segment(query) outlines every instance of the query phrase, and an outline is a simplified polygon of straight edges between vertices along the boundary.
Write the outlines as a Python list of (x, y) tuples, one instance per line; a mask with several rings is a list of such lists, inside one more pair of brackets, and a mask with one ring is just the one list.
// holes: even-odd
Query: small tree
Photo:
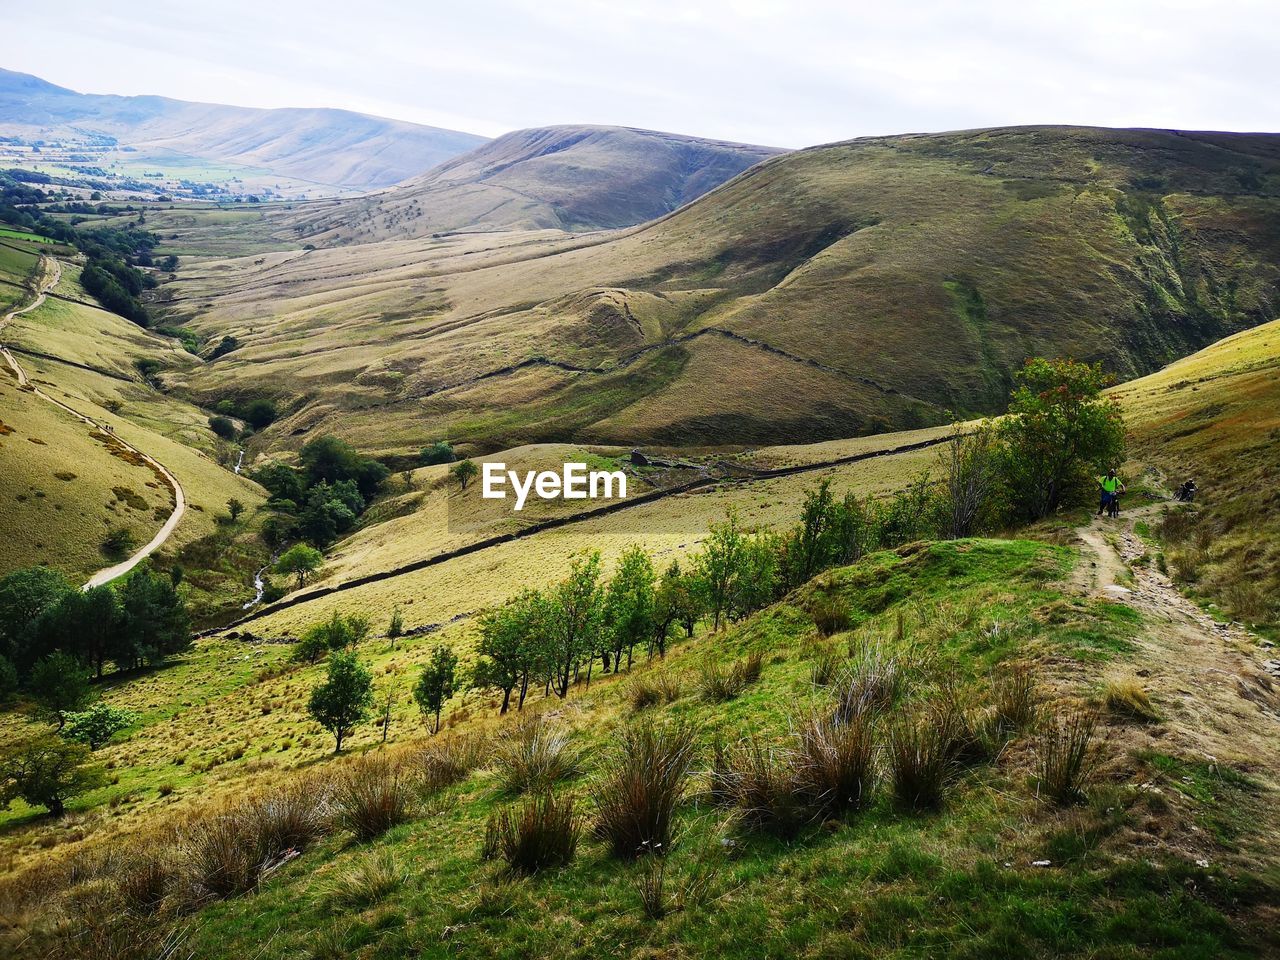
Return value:
[(743, 535), (738, 525), (736, 510), (729, 510), (725, 523), (711, 526), (711, 533), (703, 549), (694, 558), (694, 565), (707, 610), (713, 618), (713, 630), (719, 631), (724, 613), (728, 611), (734, 588), (734, 582), (742, 566), (744, 546)]
[(319, 568), (323, 561), (323, 554), (318, 550), (306, 544), (296, 544), (279, 557), (275, 566), (275, 571), (279, 573), (296, 575), (298, 588), (302, 587), (310, 575)]
[(655, 574), (651, 560), (646, 552), (637, 545), (631, 545), (624, 552), (605, 593), (605, 613), (613, 648), (615, 671), (621, 669), (622, 652), (626, 650), (628, 670), (631, 665), (633, 648), (638, 644), (645, 644), (653, 637), (655, 612)]
[(1070, 360), (1030, 359), (1019, 373), (1008, 416), (1000, 422), (997, 433), (1001, 442), (1003, 470), (1010, 494), (1024, 518), (1041, 519), (1091, 489), (1091, 475), (1121, 461), (1124, 449), (1124, 425), (1117, 401), (1102, 396), (1102, 390), (1112, 381), (1099, 364), (1090, 365)]
[(364, 720), (372, 704), (372, 675), (360, 662), (354, 653), (336, 653), (329, 658), (327, 678), (313, 688), (308, 704), (308, 712), (313, 719), (335, 736), (335, 754), (341, 751), (343, 740), (354, 727)]
[(399, 607), (395, 607), (392, 612), (387, 631), (387, 638), (394, 640), (400, 637), (404, 634), (404, 624), (402, 612)]
[(672, 630), (678, 625), (684, 628), (687, 637), (692, 637), (696, 624), (704, 612), (694, 577), (682, 571), (678, 561), (673, 560), (663, 575), (656, 592), (655, 599), (654, 630), (652, 644), (659, 657), (665, 656), (667, 642)]
[(444, 705), (455, 692), (457, 657), (449, 647), (442, 644), (433, 649), (429, 662), (423, 667), (417, 684), (414, 690), (414, 697), (425, 717), (429, 718), (431, 733), (438, 734), (441, 713)]
[(130, 711), (113, 707), (103, 703), (96, 703), (84, 712), (66, 714), (66, 725), (61, 734), (66, 738), (88, 746), (91, 750), (95, 750), (109, 742), (116, 733), (128, 727), (136, 719), (136, 715)]
[(938, 459), (941, 477), (943, 521), (944, 532), (953, 539), (968, 537), (980, 531), (982, 527), (994, 521), (999, 511), (998, 494), (1000, 486), (1000, 472), (994, 430), (986, 423), (966, 434), (959, 424), (954, 425), (950, 438), (940, 449)]
[(525, 590), (499, 608), (485, 612), (480, 618), (481, 634), (477, 647), (478, 661), (473, 681), (477, 687), (500, 689), (503, 695), (500, 712), (505, 714), (509, 708), (512, 692), (518, 692), (517, 709), (522, 709), (532, 676), (544, 659), (548, 604), (546, 598), (537, 590)]
[(424, 465), (451, 463), (455, 457), (453, 447), (447, 441), (438, 441), (423, 449), (420, 454), (420, 462)]
[(15, 744), (0, 755), (0, 800), (7, 806), (19, 797), (31, 805), (45, 806), (52, 817), (63, 815), (66, 799), (101, 785), (106, 781), (100, 766), (85, 766), (91, 752), (86, 746), (52, 735), (42, 735)]
[(245, 508), (245, 504), (237, 498), (233, 497), (227, 501), (228, 513), (232, 523), (236, 522), (243, 512)]
[(59, 731), (65, 726), (67, 712), (82, 710), (90, 698), (89, 669), (74, 656), (58, 650), (38, 662), (32, 670), (27, 685), (28, 691), (46, 717), (57, 724)]
[(459, 462), (451, 468), (450, 473), (459, 483), (460, 489), (465, 490), (468, 485), (479, 473), (479, 468), (470, 458)]

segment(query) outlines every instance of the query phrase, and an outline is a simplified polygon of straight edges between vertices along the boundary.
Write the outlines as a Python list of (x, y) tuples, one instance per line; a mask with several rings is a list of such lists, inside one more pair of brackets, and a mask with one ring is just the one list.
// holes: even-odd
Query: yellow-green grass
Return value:
[[(367, 849), (338, 833), (269, 875), (254, 892), (180, 916), (187, 946), (202, 957), (291, 956), (334, 942), (336, 952), (383, 958), (452, 952), (463, 955), (894, 956), (953, 952), (960, 943), (974, 956), (1140, 954), (1153, 943), (1173, 943), (1187, 956), (1245, 956), (1267, 948), (1265, 864), (1233, 854), (1261, 831), (1264, 797), (1221, 756), (1215, 775), (1163, 754), (1136, 761), (1115, 740), (1105, 747), (1110, 784), (1095, 784), (1090, 804), (1066, 812), (1032, 799), (1033, 735), (1020, 732), (995, 764), (978, 764), (959, 775), (941, 812), (915, 816), (894, 810), (883, 791), (867, 812), (806, 829), (788, 842), (750, 833), (701, 798), (684, 803), (667, 863), (667, 896), (676, 898), (698, 868), (710, 872), (708, 891), (660, 921), (645, 920), (636, 887), (641, 870), (614, 861), (588, 830), (571, 865), (525, 882), (506, 879), (479, 858), (488, 815), (508, 802), (492, 772), (481, 771), (372, 844), (408, 875), (370, 907), (335, 911), (328, 889), (362, 860)], [(259, 785), (288, 783), (303, 770), (320, 777), (343, 768), (322, 758), (329, 744), (302, 715), (302, 698), (322, 667), (258, 671), (279, 653), (208, 643), (185, 664), (109, 690), (108, 698), (145, 714), (139, 726), (101, 752), (121, 781), (81, 800), (63, 825), (11, 817), (4, 846), (14, 868), (54, 861), (85, 846), (127, 851), (129, 832), (155, 829)], [(869, 640), (914, 658), (902, 711), (929, 700), (945, 680), (981, 693), (989, 668), (1008, 659), (1037, 662), (1043, 692), (1085, 693), (1078, 665), (1125, 658), (1138, 623), (1131, 613), (1102, 601), (1062, 598), (1051, 584), (1071, 563), (1070, 551), (1022, 541), (969, 541), (874, 556), (831, 577), (832, 588), (850, 607), (854, 632), (833, 638), (836, 645)], [(782, 741), (805, 709), (829, 709), (825, 694), (810, 684), (815, 639), (805, 591), (727, 633), (677, 645), (664, 668), (693, 678), (704, 658), (764, 653), (763, 677), (735, 700), (714, 705), (688, 692), (655, 714), (697, 726), (696, 790), (703, 790), (711, 740), (754, 735), (769, 743)], [(578, 795), (585, 811), (630, 713), (624, 682), (609, 677), (546, 704), (586, 751), (588, 772), (558, 789)], [(383, 684), (421, 663), (435, 638), (412, 638), (393, 653), (382, 640), (365, 643), (360, 651)], [(1211, 815), (1235, 832), (1231, 840), (1201, 839), (1216, 866), (1196, 868), (1173, 839), (1179, 818)], [(458, 730), (507, 731), (490, 702), (449, 705)], [(391, 727), (392, 750), (422, 742), (422, 728), (400, 697)], [(354, 750), (376, 743), (377, 730), (368, 725), (358, 730)], [(57, 894), (41, 899), (40, 911), (59, 910)]]
[(135, 465), (112, 455), (106, 444), (93, 437), (90, 428), (29, 391), (19, 389), (7, 365), (0, 367), (0, 486), (0, 522), (5, 534), (0, 539), (0, 576), (19, 567), (46, 564), (77, 582), (115, 561), (100, 549), (109, 530), (127, 528), (139, 546), (151, 539), (171, 510), (168, 492), (145, 465)]
[(1200, 491), (1190, 520), (1172, 525), (1167, 560), (1174, 573), (1204, 598), (1218, 603), (1230, 615), (1273, 628), (1280, 616), (1280, 487), (1275, 480), (1280, 473), (1280, 321), (1273, 321), (1221, 341), (1158, 372), (1112, 391), (1124, 406), (1135, 458), (1160, 467), (1171, 490), (1194, 476)]
[(1138, 375), (1264, 317), (1280, 277), (1280, 252), (1271, 229), (1279, 201), (1269, 192), (1241, 193), (1233, 157), (1266, 180), (1276, 165), (1265, 139), (1053, 127), (854, 141), (771, 159), (664, 220), (619, 234), (521, 240), (518, 235), (447, 237), (317, 250), (281, 263), (248, 258), (196, 264), (171, 285), (173, 312), (210, 338), (232, 333), (244, 346), (187, 376), (185, 386), (206, 399), (253, 391), (272, 393), (290, 412), (262, 441), (295, 446), (303, 428), (341, 431), (363, 446), (401, 453), (445, 433), (492, 449), (545, 440), (671, 444), (796, 443), (946, 422), (953, 415), (997, 411), (1006, 403), (1011, 373), (1031, 354), (1101, 359), (1124, 378)]

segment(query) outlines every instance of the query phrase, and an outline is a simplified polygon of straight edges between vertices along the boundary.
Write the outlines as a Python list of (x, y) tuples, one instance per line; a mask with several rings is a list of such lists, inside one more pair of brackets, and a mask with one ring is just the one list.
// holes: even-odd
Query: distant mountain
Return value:
[(29, 75), (0, 69), (0, 131), (47, 137), (101, 135), (141, 151), (164, 152), (269, 170), (281, 176), (354, 190), (379, 189), (418, 174), (486, 142), (481, 136), (335, 109), (260, 109), (188, 102), (161, 97), (81, 94)]
[(233, 357), (192, 371), (189, 386), (206, 400), (268, 388), (297, 414), (271, 428), (285, 443), (309, 430), (336, 429), (371, 450), (418, 445), (438, 435), (495, 448), (542, 440), (714, 445), (820, 440), (935, 423), (1004, 409), (1015, 372), (1028, 356), (1068, 356), (1100, 362), (1124, 380), (1143, 374), (1223, 336), (1274, 318), (1280, 298), (1280, 135), (1031, 127), (864, 139), (802, 150), (765, 161), (671, 215), (621, 235), (537, 244), (461, 237), (309, 252), (266, 273), (251, 260), (183, 282), (175, 311), (211, 340), (232, 333), (244, 344)]
[(757, 163), (782, 151), (776, 149), (631, 128), (583, 125), (536, 128), (509, 133), (389, 190), (372, 196), (309, 207), (296, 219), (297, 233), (314, 239), (359, 242), (397, 238), (414, 238), (442, 232), (532, 229), (592, 230), (632, 226), (665, 215), (699, 197)]

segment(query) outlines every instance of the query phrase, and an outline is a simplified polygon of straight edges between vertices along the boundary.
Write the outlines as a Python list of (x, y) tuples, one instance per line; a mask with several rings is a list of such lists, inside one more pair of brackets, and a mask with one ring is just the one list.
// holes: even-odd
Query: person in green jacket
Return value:
[(1095, 478), (1100, 488), (1100, 504), (1097, 515), (1101, 515), (1116, 503), (1116, 508), (1113, 512), (1118, 514), (1118, 499), (1120, 494), (1126, 492), (1125, 486), (1118, 476), (1114, 468), (1111, 468), (1106, 475)]

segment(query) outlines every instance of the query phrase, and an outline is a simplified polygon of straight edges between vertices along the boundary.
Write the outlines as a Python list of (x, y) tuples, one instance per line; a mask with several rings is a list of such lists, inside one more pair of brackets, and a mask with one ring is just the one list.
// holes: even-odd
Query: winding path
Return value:
[[(9, 348), (0, 342), (0, 352), (16, 376), (18, 384), (96, 430), (103, 431), (112, 442), (130, 451), (142, 460), (169, 485), (174, 505), (169, 517), (150, 541), (124, 561), (96, 572), (86, 581), (83, 590), (105, 584), (126, 574), (165, 543), (185, 514), (186, 503), (183, 489), (176, 477), (161, 463), (118, 436), (114, 431), (45, 392), (31, 382)], [(12, 310), (0, 318), (0, 332), (17, 316), (35, 310), (44, 303), (49, 293), (61, 279), (61, 263), (55, 258), (41, 255), (40, 272), (43, 278), (34, 300), (24, 307)]]

